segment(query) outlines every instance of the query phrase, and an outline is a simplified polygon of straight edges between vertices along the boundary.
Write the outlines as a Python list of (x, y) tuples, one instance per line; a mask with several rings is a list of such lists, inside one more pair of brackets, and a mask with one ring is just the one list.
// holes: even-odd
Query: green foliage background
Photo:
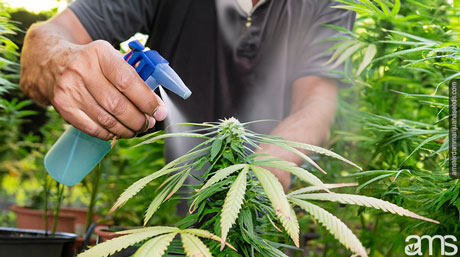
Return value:
[[(348, 176), (351, 181), (359, 180), (360, 186), (356, 189), (363, 194), (387, 200), (420, 214), (440, 220), (442, 225), (423, 224), (414, 220), (405, 220), (358, 209), (359, 219), (348, 217), (350, 222), (361, 231), (361, 239), (367, 248), (371, 249), (370, 256), (404, 256), (405, 237), (412, 234), (446, 235), (450, 234), (460, 238), (460, 180), (448, 177), (448, 84), (451, 79), (460, 78), (459, 6), (443, 0), (406, 1), (359, 1), (338, 0), (347, 8), (357, 11), (358, 15), (353, 31), (349, 32), (349, 45), (336, 57), (346, 56), (351, 59), (353, 74), (348, 76), (346, 80), (354, 86), (341, 92), (340, 105), (330, 146), (339, 153), (363, 166), (365, 171), (357, 174), (338, 167), (327, 167), (331, 162), (323, 161), (328, 170), (337, 170), (337, 180), (344, 181), (340, 176)], [(342, 256), (336, 244), (325, 237), (322, 241), (325, 249), (323, 256)]]

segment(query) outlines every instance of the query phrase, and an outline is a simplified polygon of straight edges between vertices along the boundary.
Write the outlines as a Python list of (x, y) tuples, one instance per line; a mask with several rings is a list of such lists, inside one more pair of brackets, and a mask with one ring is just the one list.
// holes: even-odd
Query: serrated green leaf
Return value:
[[(327, 191), (329, 190), (326, 188), (321, 180), (306, 170), (297, 166), (294, 163), (282, 160), (276, 160), (278, 161), (274, 161), (264, 162), (259, 165), (270, 167), (277, 168), (288, 172), (302, 180), (312, 185), (320, 187)], [(258, 164), (257, 162), (253, 164)]]
[(305, 154), (301, 152), (293, 147), (290, 146), (285, 143), (279, 142), (277, 142), (276, 145), (293, 153), (297, 155), (322, 172), (322, 173), (327, 174), (327, 172), (323, 170), (320, 166), (309, 157)]
[(196, 236), (213, 240), (219, 242), (223, 242), (229, 247), (235, 251), (237, 251), (233, 246), (226, 242), (221, 238), (206, 230), (200, 229), (189, 228), (182, 231), (184, 233), (188, 233)]
[(233, 173), (247, 166), (247, 164), (236, 164), (219, 170), (207, 181), (204, 186), (198, 190), (200, 191), (211, 186), (212, 185), (224, 179)]
[(157, 210), (168, 194), (169, 190), (170, 189), (166, 187), (162, 189), (162, 191), (158, 194), (157, 194), (148, 207), (144, 218), (144, 225), (146, 225), (150, 219)]
[(377, 49), (375, 44), (370, 44), (367, 48), (365, 54), (361, 63), (356, 73), (356, 75), (360, 75), (365, 68), (369, 65), (377, 52)]
[[(230, 229), (234, 224), (237, 218), (244, 200), (246, 189), (246, 178), (248, 170), (248, 166), (245, 166), (238, 176), (229, 190), (225, 199), (222, 211), (221, 218), (221, 225), (220, 223), (222, 240), (226, 242), (227, 235)], [(222, 241), (221, 246), (221, 250), (223, 250), (224, 244)]]
[(344, 194), (335, 193), (331, 194), (327, 193), (317, 193), (313, 194), (304, 194), (292, 196), (295, 198), (305, 200), (315, 200), (337, 202), (345, 204), (349, 204), (363, 206), (381, 210), (385, 212), (388, 212), (402, 216), (406, 216), (439, 224), (439, 221), (424, 217), (391, 203), (380, 199), (360, 195)]
[(78, 257), (95, 257), (93, 256), (101, 257), (105, 257), (137, 243), (156, 236), (167, 233), (172, 233), (179, 230), (177, 228), (171, 227), (150, 227), (143, 231), (126, 235), (112, 239), (97, 245), (89, 249), (78, 255)]
[(114, 205), (109, 212), (113, 211), (124, 204), (131, 198), (136, 194), (149, 183), (157, 178), (161, 177), (170, 173), (178, 170), (184, 168), (184, 166), (180, 167), (173, 167), (176, 165), (189, 160), (192, 157), (209, 149), (208, 147), (188, 153), (167, 164), (163, 168), (158, 171), (151, 174), (135, 182), (124, 191), (119, 197)]
[(130, 186), (121, 194), (112, 208), (111, 208), (110, 212), (112, 212), (119, 207), (123, 205), (149, 183), (159, 177), (166, 175), (179, 169), (180, 168), (173, 168), (169, 169), (160, 169), (160, 170), (145, 177), (135, 182)]
[(212, 257), (212, 255), (207, 246), (197, 237), (191, 234), (187, 233), (181, 233), (181, 237), (183, 246), (187, 257)]
[(286, 231), (293, 241), (297, 248), (298, 246), (299, 248), (299, 236), (300, 232), (299, 225), (294, 209), (290, 206), (291, 218), (288, 218), (282, 215), (277, 215)]
[(340, 160), (349, 164), (361, 170), (362, 170), (362, 168), (345, 158), (331, 151), (324, 148), (309, 144), (301, 143), (292, 141), (284, 140), (269, 138), (265, 137), (263, 141), (267, 143), (271, 144), (274, 142), (281, 141), (286, 144), (295, 148), (303, 149), (309, 151), (328, 156)]
[(212, 144), (210, 154), (211, 152), (211, 160), (215, 160), (214, 159), (219, 153), (221, 149), (223, 141), (219, 138), (218, 138), (214, 140)]
[(166, 197), (163, 201), (163, 202), (168, 200), (173, 195), (181, 188), (187, 178), (189, 177), (191, 169), (189, 167), (184, 173), (182, 176), (171, 191)]
[(186, 133), (169, 133), (157, 136), (154, 137), (146, 140), (134, 146), (133, 147), (133, 148), (136, 147), (146, 144), (152, 143), (157, 141), (161, 139), (169, 138), (174, 137), (182, 137), (195, 138), (199, 138), (208, 139), (208, 137), (198, 133), (188, 133), (184, 132)]
[(349, 228), (339, 219), (327, 211), (315, 205), (308, 202), (297, 199), (291, 199), (291, 202), (297, 205), (308, 213), (316, 220), (324, 226), (325, 226), (330, 233), (341, 243), (348, 249), (363, 257), (368, 257), (367, 253), (365, 249), (359, 240)]
[[(283, 222), (282, 223), (286, 231), (291, 231), (297, 221), (296, 215), (292, 216), (291, 208), (285, 194), (282, 186), (278, 179), (270, 171), (258, 166), (250, 165), (250, 167), (261, 184), (274, 209), (276, 214), (278, 218), (282, 217)], [(299, 247), (298, 235), (290, 235), (296, 246)], [(287, 227), (284, 226), (286, 222)]]
[(176, 235), (178, 233), (174, 232), (176, 233), (171, 233), (155, 237), (155, 238), (151, 239), (145, 243), (137, 250), (133, 256), (134, 257), (162, 257), (169, 245)]
[[(293, 195), (309, 193), (319, 191), (323, 191), (324, 189), (323, 187), (319, 186), (309, 186), (307, 187), (301, 188), (292, 192), (287, 195), (289, 196), (293, 196)], [(359, 184), (355, 183), (340, 183), (338, 184), (324, 184), (324, 187), (328, 189), (337, 188), (347, 187), (356, 186)]]

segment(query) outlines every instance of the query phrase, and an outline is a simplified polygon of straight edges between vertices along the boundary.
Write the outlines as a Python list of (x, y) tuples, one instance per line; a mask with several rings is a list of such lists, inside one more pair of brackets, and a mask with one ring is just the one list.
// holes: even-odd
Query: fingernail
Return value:
[(158, 106), (153, 113), (153, 116), (156, 120), (161, 121), (165, 119), (167, 115), (167, 110), (165, 106)]
[(154, 128), (152, 127), (155, 125), (156, 121), (153, 117), (148, 117), (149, 121), (149, 125), (148, 129)]

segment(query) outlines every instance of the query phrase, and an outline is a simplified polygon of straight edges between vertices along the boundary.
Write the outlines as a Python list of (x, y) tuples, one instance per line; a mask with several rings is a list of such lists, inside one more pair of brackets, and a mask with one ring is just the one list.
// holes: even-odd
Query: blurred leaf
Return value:
[(370, 44), (367, 48), (362, 62), (361, 63), (356, 74), (359, 75), (360, 75), (365, 68), (370, 64), (375, 55), (377, 51), (376, 47), (374, 44)]

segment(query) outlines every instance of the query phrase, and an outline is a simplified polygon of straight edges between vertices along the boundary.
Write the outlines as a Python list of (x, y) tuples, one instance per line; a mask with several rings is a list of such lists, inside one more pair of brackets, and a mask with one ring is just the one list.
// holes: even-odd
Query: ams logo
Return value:
[[(458, 249), (457, 245), (448, 242), (449, 239), (452, 242), (456, 242), (457, 240), (455, 236), (451, 235), (447, 235), (443, 236), (439, 235), (431, 236), (426, 235), (420, 236), (415, 235), (411, 235), (406, 238), (405, 242), (408, 243), (412, 240), (411, 243), (405, 246), (405, 254), (409, 256), (413, 256), (417, 255), (421, 256), (423, 255), (422, 250), (422, 240), (427, 238), (429, 249), (428, 247), (430, 257), (433, 253), (433, 243), (435, 239), (439, 239), (440, 242), (441, 252), (440, 252), (442, 256), (453, 256), (458, 253)], [(414, 241), (413, 239), (415, 239), (415, 243)]]

